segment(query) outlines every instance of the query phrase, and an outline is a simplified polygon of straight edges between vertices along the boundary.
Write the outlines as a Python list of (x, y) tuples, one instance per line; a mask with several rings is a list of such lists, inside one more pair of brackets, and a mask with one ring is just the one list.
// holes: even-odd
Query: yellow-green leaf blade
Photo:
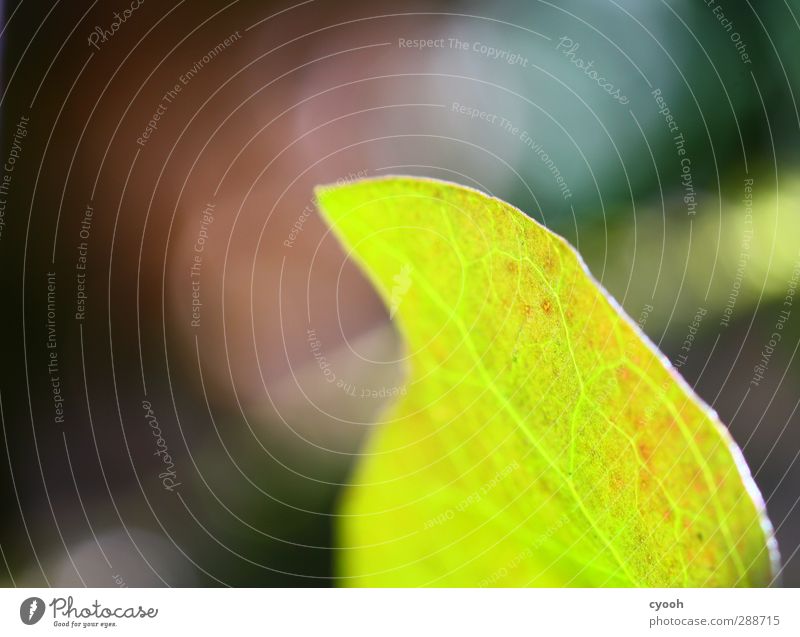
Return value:
[(511, 206), (473, 190), (433, 180), (385, 178), (318, 190), (319, 205), (332, 228), (375, 284), (399, 326), (406, 345), (409, 374), (407, 395), (385, 414), (370, 441), (340, 510), (341, 574), (351, 585), (725, 586), (769, 584), (774, 566), (774, 544), (760, 497), (739, 452), (714, 413), (700, 401), (593, 280), (568, 244)]

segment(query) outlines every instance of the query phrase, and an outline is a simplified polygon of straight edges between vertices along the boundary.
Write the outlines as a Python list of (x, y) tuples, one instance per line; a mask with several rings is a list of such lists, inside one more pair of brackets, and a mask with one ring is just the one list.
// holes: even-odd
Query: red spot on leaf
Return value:
[(553, 258), (552, 251), (548, 250), (548, 251), (544, 258), (543, 263), (544, 268), (547, 273), (553, 273), (555, 267), (555, 263)]
[(703, 479), (701, 470), (697, 469), (694, 473), (694, 476), (691, 482), (691, 486), (694, 491), (699, 493), (705, 491), (705, 487)]

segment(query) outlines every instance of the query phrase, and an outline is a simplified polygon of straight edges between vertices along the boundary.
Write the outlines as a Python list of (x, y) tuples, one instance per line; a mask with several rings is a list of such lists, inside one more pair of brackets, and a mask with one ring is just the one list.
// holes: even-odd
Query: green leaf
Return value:
[(397, 177), (317, 189), (319, 205), (330, 226), (379, 291), (404, 337), (408, 370), (407, 393), (384, 413), (369, 441), (339, 510), (339, 572), (345, 584), (376, 586), (763, 586), (772, 582), (777, 554), (763, 503), (739, 451), (713, 411), (700, 400), (587, 271), (577, 254), (565, 241), (509, 205), (471, 189), (439, 181)]

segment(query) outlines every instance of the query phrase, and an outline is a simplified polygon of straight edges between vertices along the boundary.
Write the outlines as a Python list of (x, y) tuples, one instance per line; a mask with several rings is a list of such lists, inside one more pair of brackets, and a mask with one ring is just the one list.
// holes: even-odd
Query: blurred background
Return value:
[(800, 586), (800, 413), (800, 307), (792, 301), (800, 273), (800, 2), (660, 0), (305, 2), (155, 0), (2, 2), (2, 175), (0, 179), (0, 279), (2, 283), (0, 396), (3, 450), (0, 460), (0, 584), (22, 586), (317, 586), (333, 584), (335, 504), (379, 409), (404, 387), (397, 337), (386, 309), (323, 226), (312, 201), (314, 185), (396, 173), (431, 176), (470, 185), (509, 201), (572, 242), (595, 275), (720, 415), (743, 450), (776, 527), (786, 585)]

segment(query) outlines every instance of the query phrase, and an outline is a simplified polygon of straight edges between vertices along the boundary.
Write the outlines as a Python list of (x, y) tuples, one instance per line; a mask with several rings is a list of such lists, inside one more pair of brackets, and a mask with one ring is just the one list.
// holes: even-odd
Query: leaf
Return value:
[(564, 241), (510, 205), (468, 188), (437, 181), (400, 177), (368, 180), (317, 190), (319, 206), (332, 229), (374, 283), (398, 325), (406, 345), (407, 393), (384, 414), (372, 435), (339, 511), (339, 570), (345, 584), (377, 586), (759, 586), (770, 584), (778, 557), (764, 505), (740, 453), (724, 427), (591, 276), (574, 250)]

